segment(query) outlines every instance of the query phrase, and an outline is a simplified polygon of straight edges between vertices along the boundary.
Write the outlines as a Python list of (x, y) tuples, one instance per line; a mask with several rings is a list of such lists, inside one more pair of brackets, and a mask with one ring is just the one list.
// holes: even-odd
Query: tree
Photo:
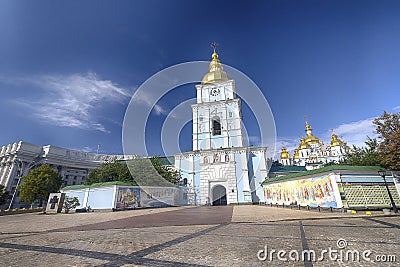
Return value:
[(391, 114), (384, 111), (383, 115), (373, 120), (373, 122), (376, 126), (376, 132), (380, 141), (378, 148), (383, 165), (387, 168), (391, 170), (400, 170), (400, 113), (395, 113)]
[(70, 210), (75, 208), (80, 205), (79, 199), (76, 197), (71, 198), (71, 197), (66, 196), (63, 206), (65, 213), (69, 213)]
[(163, 162), (162, 158), (157, 156), (149, 158), (139, 158), (130, 160), (123, 163), (118, 162), (104, 163), (101, 167), (90, 172), (87, 182), (87, 184), (115, 181), (129, 182), (135, 185), (162, 186), (166, 186), (179, 183), (180, 178), (179, 173)]
[(176, 185), (180, 181), (180, 177), (179, 172), (175, 171), (172, 167), (168, 165), (158, 156), (155, 156), (150, 158), (143, 158), (135, 159), (131, 160), (127, 163), (134, 177), (134, 179), (138, 185), (157, 186), (171, 186), (171, 184)]
[(21, 200), (27, 203), (32, 203), (36, 200), (39, 200), (39, 206), (42, 206), (42, 201), (48, 199), (50, 193), (58, 192), (60, 188), (63, 181), (62, 178), (53, 168), (46, 164), (45, 164), (31, 171), (28, 175), (23, 177), (24, 183), (19, 186), (20, 192), (20, 196)]
[(340, 164), (358, 166), (381, 166), (382, 164), (381, 158), (378, 149), (379, 145), (377, 139), (371, 139), (369, 136), (368, 139), (365, 143), (367, 147), (357, 147), (353, 145), (353, 149), (345, 155), (344, 160), (340, 162)]
[(5, 190), (5, 186), (4, 185), (0, 185), (0, 205), (1, 205), (5, 204), (7, 200), (9, 197), (9, 192)]
[(177, 184), (180, 180), (181, 178), (178, 171), (176, 171), (170, 166), (165, 164), (159, 156), (155, 156), (150, 158), (150, 160), (152, 164), (158, 173), (160, 175), (168, 182), (173, 184)]
[(128, 160), (127, 164), (132, 173), (133, 176), (136, 183), (141, 186), (168, 186), (167, 181), (161, 176), (159, 172), (162, 169), (161, 164), (157, 159), (147, 158), (138, 158), (136, 159)]
[(126, 164), (118, 162), (119, 161), (113, 161), (115, 162), (110, 162), (102, 164), (100, 168), (93, 170), (90, 172), (86, 183), (89, 184), (106, 182), (117, 181), (129, 182), (133, 183), (134, 181)]
[(278, 160), (274, 160), (276, 161), (273, 161), (271, 166), (278, 167), (279, 166), (283, 166)]

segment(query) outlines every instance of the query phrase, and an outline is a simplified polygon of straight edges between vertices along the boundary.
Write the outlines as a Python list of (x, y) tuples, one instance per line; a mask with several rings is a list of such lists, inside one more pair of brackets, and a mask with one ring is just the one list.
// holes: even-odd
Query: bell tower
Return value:
[(197, 103), (192, 105), (193, 117), (193, 151), (235, 147), (243, 147), (241, 116), (241, 103), (239, 98), (236, 98), (235, 80), (230, 79), (220, 62), (216, 49), (217, 43), (212, 43), (213, 49), (212, 58), (207, 72), (203, 78), (201, 84), (196, 85), (197, 97)]
[(225, 205), (236, 203), (257, 203), (264, 200), (264, 193), (261, 185), (268, 173), (266, 161), (266, 147), (244, 147), (243, 140), (241, 101), (236, 95), (235, 81), (229, 77), (221, 63), (216, 50), (217, 44), (213, 43), (213, 50), (207, 73), (203, 77), (201, 83), (196, 85), (196, 103), (192, 105), (193, 125), (193, 150), (175, 155), (175, 168), (180, 171), (182, 179), (187, 179), (188, 191), (188, 202), (194, 205), (198, 204)]

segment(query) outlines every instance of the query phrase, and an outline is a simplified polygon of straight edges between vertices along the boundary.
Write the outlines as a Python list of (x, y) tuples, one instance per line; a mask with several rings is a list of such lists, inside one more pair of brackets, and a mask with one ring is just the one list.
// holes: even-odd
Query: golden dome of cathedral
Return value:
[(345, 142), (341, 141), (336, 134), (332, 134), (332, 137), (330, 145), (331, 147), (343, 145), (346, 145)]
[(321, 140), (320, 140), (316, 137), (312, 135), (312, 129), (308, 122), (306, 122), (306, 129), (305, 131), (307, 134), (305, 141), (306, 143), (311, 145), (312, 144), (323, 144)]
[(212, 55), (212, 59), (209, 66), (208, 71), (205, 75), (202, 80), (202, 84), (204, 84), (222, 81), (227, 81), (230, 79), (227, 74), (223, 69), (223, 67), (219, 60), (218, 55), (216, 52), (216, 45), (217, 44), (213, 43), (214, 51)]
[[(306, 120), (305, 128), (306, 136), (301, 137), (299, 146), (294, 150), (293, 159), (292, 164), (296, 166), (303, 166), (309, 164), (320, 164), (321, 166), (325, 162), (339, 161), (344, 155), (350, 151), (350, 149), (347, 144), (347, 143), (340, 139), (339, 139), (337, 135), (333, 134), (333, 128), (332, 131), (332, 139), (330, 143), (330, 147), (324, 145), (323, 141), (316, 137), (312, 133), (312, 129), (309, 123)], [(281, 159), (287, 158), (286, 148), (282, 148)], [(340, 146), (340, 149), (335, 148), (333, 149), (330, 148)], [(332, 150), (334, 153), (332, 154)]]
[(293, 159), (299, 159), (299, 153), (298, 149), (299, 151), (298, 147), (297, 150), (296, 148), (294, 154)]
[(306, 123), (306, 133), (308, 131), (312, 131), (312, 129), (307, 120)]
[(311, 144), (320, 144), (321, 142), (321, 140), (320, 140), (316, 137), (312, 135), (308, 135), (306, 139), (305, 138), (306, 143)]
[(288, 159), (290, 158), (290, 154), (288, 153), (286, 148), (284, 147), (282, 147), (281, 152), (280, 158), (283, 159)]
[(302, 137), (300, 140), (301, 144), (300, 142), (299, 149), (306, 149), (310, 148), (310, 146), (307, 142), (306, 144), (306, 139)]

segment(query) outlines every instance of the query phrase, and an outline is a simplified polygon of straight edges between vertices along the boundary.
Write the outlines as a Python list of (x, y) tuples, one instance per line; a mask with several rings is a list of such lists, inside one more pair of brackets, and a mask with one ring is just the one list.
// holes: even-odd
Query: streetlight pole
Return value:
[(379, 175), (383, 178), (385, 185), (386, 188), (391, 202), (391, 204), (393, 208), (394, 213), (398, 213), (398, 210), (396, 205), (394, 201), (391, 193), (388, 187), (387, 182), (385, 176), (386, 176), (386, 172), (385, 170), (381, 170), (377, 172), (379, 173)]

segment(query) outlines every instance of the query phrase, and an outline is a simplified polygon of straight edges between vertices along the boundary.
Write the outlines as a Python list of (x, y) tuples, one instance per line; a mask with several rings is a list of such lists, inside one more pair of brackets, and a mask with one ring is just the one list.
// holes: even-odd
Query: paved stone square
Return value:
[[(235, 206), (215, 207), (205, 206), (203, 207), (186, 207), (134, 210), (130, 211), (59, 214), (55, 215), (30, 214), (12, 215), (0, 217), (0, 266), (378, 266), (395, 266), (400, 264), (400, 216), (383, 216), (376, 212), (371, 216), (356, 214), (319, 212), (260, 206)], [(346, 254), (349, 250), (361, 253), (367, 250), (372, 251), (368, 258), (376, 262), (366, 261), (362, 257), (358, 263), (351, 260), (341, 262), (326, 256), (318, 260), (322, 250), (330, 248)], [(317, 252), (315, 261), (302, 260), (300, 255), (299, 261), (295, 260), (296, 251), (301, 254), (304, 249)], [(275, 254), (262, 261), (258, 259), (257, 253), (267, 246), (267, 254), (276, 249)], [(396, 256), (395, 262), (377, 263), (377, 256), (381, 257)], [(285, 250), (288, 261), (278, 260), (277, 251)], [(341, 249), (338, 248), (337, 240), (341, 240)], [(263, 251), (259, 256), (265, 256)]]

